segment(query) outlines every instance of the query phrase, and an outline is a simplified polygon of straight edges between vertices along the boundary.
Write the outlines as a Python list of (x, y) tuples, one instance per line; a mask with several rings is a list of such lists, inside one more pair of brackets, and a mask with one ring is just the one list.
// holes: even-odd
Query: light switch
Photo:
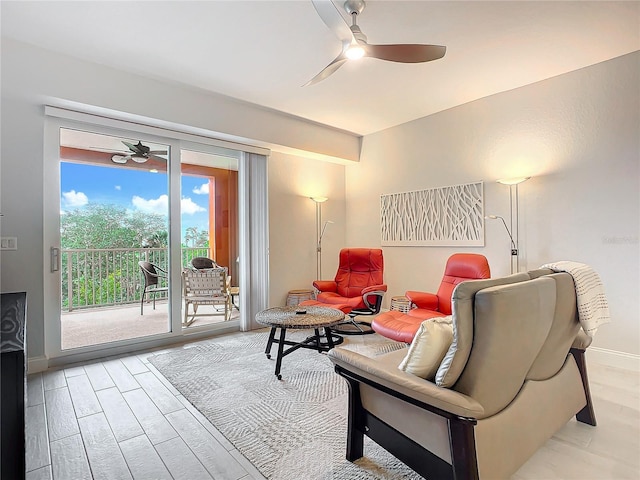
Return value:
[(2, 237), (0, 240), (0, 249), (3, 250), (17, 250), (17, 237)]

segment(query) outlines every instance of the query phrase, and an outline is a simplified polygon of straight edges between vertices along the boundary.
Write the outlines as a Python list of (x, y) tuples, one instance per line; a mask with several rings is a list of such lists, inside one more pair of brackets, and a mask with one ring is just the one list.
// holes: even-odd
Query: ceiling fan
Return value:
[(154, 151), (150, 150), (150, 147), (143, 145), (140, 140), (136, 145), (125, 141), (121, 142), (129, 149), (130, 153), (124, 154), (118, 153), (113, 155), (111, 159), (114, 163), (125, 164), (130, 159), (137, 163), (144, 163), (151, 159), (166, 161), (166, 159), (156, 156), (157, 155), (165, 155), (169, 152), (165, 150), (158, 150)]
[(446, 47), (437, 45), (409, 44), (394, 44), (376, 45), (367, 43), (367, 38), (357, 24), (357, 17), (364, 9), (366, 5), (364, 0), (345, 0), (344, 9), (352, 17), (352, 26), (347, 24), (338, 10), (331, 0), (311, 0), (321, 19), (336, 35), (342, 41), (342, 51), (333, 61), (318, 74), (303, 86), (313, 85), (327, 78), (342, 66), (346, 61), (358, 59), (364, 56), (389, 61), (404, 63), (420, 63), (440, 59), (445, 55)]

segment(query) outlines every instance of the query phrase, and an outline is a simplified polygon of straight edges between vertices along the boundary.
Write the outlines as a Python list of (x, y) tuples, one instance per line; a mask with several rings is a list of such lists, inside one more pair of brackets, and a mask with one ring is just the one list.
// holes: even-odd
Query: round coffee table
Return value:
[[(342, 337), (332, 332), (330, 327), (344, 321), (344, 312), (333, 308), (310, 306), (286, 306), (270, 308), (257, 313), (255, 318), (258, 323), (271, 327), (268, 341), (265, 351), (267, 358), (271, 358), (271, 348), (273, 343), (278, 343), (278, 351), (276, 359), (275, 374), (278, 379), (282, 378), (280, 372), (283, 357), (300, 348), (314, 349), (320, 352), (325, 352), (344, 341)], [(296, 342), (285, 339), (287, 329), (310, 329), (314, 329), (315, 334), (300, 342)], [(274, 338), (279, 327), (280, 334), (278, 339)], [(320, 329), (324, 329), (324, 335), (320, 334)], [(290, 345), (288, 349), (284, 349), (284, 345)]]

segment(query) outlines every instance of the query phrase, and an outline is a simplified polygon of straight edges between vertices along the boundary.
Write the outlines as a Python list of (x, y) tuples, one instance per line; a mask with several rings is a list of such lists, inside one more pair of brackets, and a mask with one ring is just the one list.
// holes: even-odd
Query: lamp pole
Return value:
[[(510, 239), (511, 243), (511, 250), (510, 273), (513, 274), (514, 272), (514, 268), (513, 259), (515, 255), (516, 259), (518, 254), (518, 249), (510, 230), (506, 223), (506, 222), (502, 216), (492, 215), (487, 215), (484, 219), (500, 219)], [(517, 260), (516, 262), (516, 272), (518, 267)]]
[(314, 201), (316, 205), (316, 240), (317, 238), (316, 247), (316, 266), (317, 274), (316, 279), (321, 280), (322, 278), (322, 237), (324, 233), (324, 228), (326, 228), (326, 222), (323, 229), (322, 226), (322, 213), (321, 204), (327, 201), (329, 199), (326, 197), (309, 197)]
[[(518, 185), (523, 182), (531, 178), (532, 177), (520, 177), (516, 178), (504, 179), (497, 180), (497, 182), (509, 186), (510, 212), (510, 228), (507, 228), (506, 223), (502, 217), (492, 216), (488, 216), (491, 218), (496, 217), (501, 218), (508, 233), (511, 239), (512, 246), (511, 255), (511, 273), (519, 272), (519, 198)], [(515, 241), (512, 235), (512, 231), (515, 235)], [(515, 270), (514, 267), (514, 260), (515, 262)]]

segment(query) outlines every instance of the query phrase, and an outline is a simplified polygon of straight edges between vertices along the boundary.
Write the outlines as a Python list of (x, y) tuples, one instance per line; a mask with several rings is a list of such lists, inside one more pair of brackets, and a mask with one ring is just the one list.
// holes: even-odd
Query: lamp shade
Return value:
[(516, 185), (521, 183), (531, 178), (532, 177), (514, 177), (516, 178), (499, 179), (495, 182), (500, 183), (506, 185)]

